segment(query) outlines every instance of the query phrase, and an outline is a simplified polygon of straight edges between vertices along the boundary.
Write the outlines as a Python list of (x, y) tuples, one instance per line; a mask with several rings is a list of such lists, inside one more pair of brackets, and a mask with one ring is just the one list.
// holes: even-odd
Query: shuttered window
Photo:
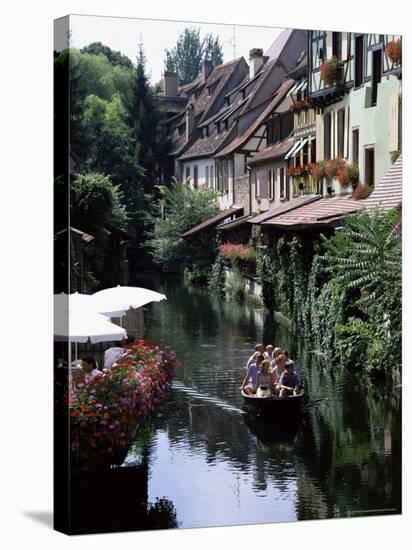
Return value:
[(364, 79), (364, 36), (363, 35), (355, 37), (355, 87), (362, 86)]
[(344, 148), (345, 126), (345, 108), (343, 108), (338, 111), (338, 134), (337, 153), (338, 157), (343, 158), (344, 156)]
[(353, 163), (358, 165), (359, 163), (359, 129), (357, 128), (352, 130), (352, 161)]
[(262, 199), (267, 199), (269, 196), (269, 190), (268, 171), (266, 170), (262, 170), (257, 173), (258, 189), (258, 196)]
[(324, 156), (325, 160), (327, 160), (331, 158), (331, 113), (328, 113), (324, 115)]
[(324, 118), (322, 114), (318, 114), (320, 115), (316, 115), (316, 158), (313, 158), (312, 161), (313, 163), (316, 159), (316, 162), (320, 161), (324, 159)]
[(398, 93), (394, 93), (389, 96), (389, 108), (388, 110), (389, 118), (388, 122), (389, 126), (389, 152), (394, 151), (399, 149), (399, 141), (400, 136), (399, 127), (400, 118), (399, 113), (399, 98)]
[(373, 187), (375, 178), (375, 154), (374, 147), (366, 147), (365, 150), (365, 183)]
[(285, 196), (285, 172), (284, 168), (280, 168), (279, 171), (279, 182), (280, 194), (280, 198), (284, 198)]

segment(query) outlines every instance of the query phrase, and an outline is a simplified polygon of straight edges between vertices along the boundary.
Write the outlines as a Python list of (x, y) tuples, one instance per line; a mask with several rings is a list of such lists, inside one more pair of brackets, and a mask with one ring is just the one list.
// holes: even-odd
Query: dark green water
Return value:
[[(401, 470), (400, 389), (385, 393), (339, 369), (332, 371), (284, 327), (278, 324), (262, 310), (222, 300), (173, 278), (143, 278), (134, 283), (166, 293), (168, 301), (148, 306), (146, 313), (146, 337), (154, 342), (162, 342), (176, 349), (179, 359), (174, 383), (143, 445), (137, 441), (138, 450), (131, 449), (126, 462), (130, 464), (141, 459), (143, 447), (148, 471), (147, 495), (149, 503), (163, 497), (173, 507), (178, 527), (196, 527), (400, 513), (401, 505), (400, 475)], [(243, 401), (238, 391), (246, 363), (256, 341), (287, 348), (305, 385), (306, 397), (301, 425), (297, 431), (287, 418), (280, 417), (270, 425), (255, 420), (242, 411)]]
[[(172, 346), (177, 352), (179, 360), (173, 385), (156, 417), (145, 426), (130, 449), (124, 465), (103, 473), (74, 480), (73, 525), (77, 532), (84, 532), (234, 525), (401, 513), (401, 448), (400, 389), (385, 391), (338, 369), (332, 370), (305, 347), (303, 339), (297, 338), (262, 310), (222, 300), (204, 291), (187, 286), (177, 277), (142, 277), (131, 283), (165, 293), (168, 301), (149, 305), (145, 310), (146, 339)], [(288, 348), (305, 386), (305, 400), (301, 422), (297, 428), (288, 418), (280, 417), (269, 424), (244, 413), (239, 387), (245, 372), (245, 363), (257, 342)]]

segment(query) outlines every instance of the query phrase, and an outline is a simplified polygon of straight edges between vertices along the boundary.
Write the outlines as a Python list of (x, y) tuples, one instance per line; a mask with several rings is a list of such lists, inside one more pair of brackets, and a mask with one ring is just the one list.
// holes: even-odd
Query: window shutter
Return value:
[(342, 55), (341, 57), (342, 61), (346, 61), (348, 56), (348, 45), (349, 33), (347, 32), (342, 32)]
[(316, 161), (320, 161), (324, 159), (324, 116), (321, 114), (316, 115)]
[(398, 117), (399, 101), (397, 93), (394, 93), (389, 96), (389, 119), (388, 140), (389, 152), (394, 151), (398, 149)]
[(326, 56), (328, 60), (329, 59), (332, 57), (333, 45), (333, 38), (332, 40), (333, 35), (332, 31), (327, 31), (326, 36), (326, 48), (327, 52)]
[(262, 170), (258, 172), (259, 192), (260, 198), (265, 199), (269, 198), (268, 197), (268, 173), (266, 170)]
[(348, 159), (349, 155), (349, 134), (350, 130), (349, 121), (349, 106), (345, 106), (345, 120), (344, 141), (344, 158)]

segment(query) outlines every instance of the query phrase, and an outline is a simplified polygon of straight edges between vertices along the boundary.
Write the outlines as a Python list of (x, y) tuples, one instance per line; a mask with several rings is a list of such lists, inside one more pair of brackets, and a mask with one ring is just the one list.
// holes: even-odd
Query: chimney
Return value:
[(206, 81), (208, 77), (209, 77), (213, 70), (214, 69), (213, 62), (209, 60), (204, 60), (203, 63), (203, 67), (202, 71), (203, 75), (203, 81)]
[(178, 95), (178, 76), (176, 72), (170, 71), (165, 71), (164, 74), (164, 95), (166, 96), (173, 97), (177, 97)]
[(264, 61), (263, 56), (263, 49), (257, 48), (253, 48), (255, 49), (250, 50), (249, 57), (249, 74), (250, 78), (253, 78), (258, 72), (262, 66)]
[(192, 104), (189, 104), (186, 109), (186, 141), (188, 141), (194, 129), (194, 108)]

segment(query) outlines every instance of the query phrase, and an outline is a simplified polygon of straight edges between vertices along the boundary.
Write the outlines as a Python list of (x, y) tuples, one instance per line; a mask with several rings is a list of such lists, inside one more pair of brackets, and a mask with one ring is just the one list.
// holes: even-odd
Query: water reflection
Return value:
[[(147, 447), (148, 475), (148, 500), (153, 503), (157, 497), (173, 501), (177, 523), (183, 527), (285, 521), (400, 512), (400, 451), (401, 447), (399, 390), (388, 391), (385, 397), (364, 381), (338, 369), (331, 371), (317, 355), (306, 349), (304, 340), (293, 336), (289, 330), (263, 311), (249, 306), (226, 302), (170, 277), (141, 279), (136, 283), (167, 294), (167, 302), (148, 306), (146, 313), (147, 338), (171, 344), (177, 351), (180, 359), (174, 384), (158, 417), (153, 420), (154, 435)], [(257, 340), (286, 347), (296, 362), (299, 373), (305, 385), (305, 402), (302, 415), (297, 426), (282, 418), (271, 424), (243, 413), (239, 386), (245, 371), (244, 363)], [(132, 448), (127, 459), (132, 461), (135, 452)]]

